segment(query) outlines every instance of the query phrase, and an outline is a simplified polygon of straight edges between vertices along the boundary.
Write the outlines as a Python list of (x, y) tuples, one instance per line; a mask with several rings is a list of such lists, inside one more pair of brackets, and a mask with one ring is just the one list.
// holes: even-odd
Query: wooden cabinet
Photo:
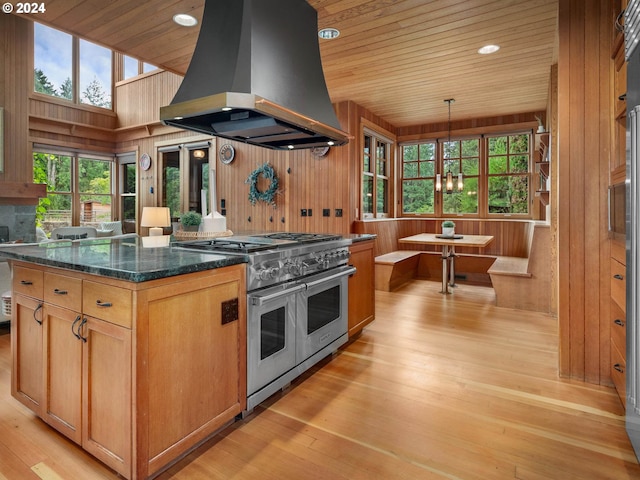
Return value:
[(354, 243), (350, 246), (350, 264), (356, 268), (356, 273), (349, 278), (348, 288), (349, 292), (348, 321), (348, 326), (349, 338), (361, 332), (363, 328), (374, 320), (375, 316), (375, 285), (373, 240), (368, 240)]
[(155, 474), (210, 436), (244, 410), (246, 403), (246, 310), (244, 265), (240, 265), (140, 283), (134, 283), (46, 267), (15, 262), (13, 281), (14, 292), (12, 342), (13, 353), (12, 394), (45, 421), (126, 478), (141, 479)]
[(626, 293), (626, 281), (625, 250), (624, 244), (619, 242), (611, 241), (611, 249), (610, 272), (611, 276), (610, 333), (611, 345), (610, 347), (611, 377), (623, 405), (626, 403)]

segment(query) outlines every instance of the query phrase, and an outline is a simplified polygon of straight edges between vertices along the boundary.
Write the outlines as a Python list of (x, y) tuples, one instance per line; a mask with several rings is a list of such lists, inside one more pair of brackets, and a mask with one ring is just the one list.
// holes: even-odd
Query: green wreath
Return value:
[[(259, 200), (270, 204), (276, 206), (275, 197), (278, 187), (278, 180), (274, 170), (267, 162), (251, 173), (245, 182), (250, 185), (250, 188), (248, 198), (252, 205), (255, 205)], [(259, 191), (257, 187), (258, 179), (261, 175), (270, 182), (269, 188), (263, 192)]]

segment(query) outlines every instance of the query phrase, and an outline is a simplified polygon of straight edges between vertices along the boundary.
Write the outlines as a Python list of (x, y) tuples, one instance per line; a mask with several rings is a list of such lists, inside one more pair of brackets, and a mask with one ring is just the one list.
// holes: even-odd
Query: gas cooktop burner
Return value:
[(300, 243), (306, 243), (324, 241), (336, 240), (341, 238), (341, 235), (329, 234), (301, 233), (287, 232), (276, 232), (267, 234), (255, 235), (255, 237), (294, 241)]

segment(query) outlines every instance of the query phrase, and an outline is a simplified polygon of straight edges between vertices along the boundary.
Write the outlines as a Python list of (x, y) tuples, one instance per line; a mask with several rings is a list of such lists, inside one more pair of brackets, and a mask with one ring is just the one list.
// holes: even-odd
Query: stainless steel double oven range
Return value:
[(247, 412), (251, 412), (255, 406), (279, 390), (288, 386), (291, 381), (346, 342), (348, 338), (348, 276), (355, 272), (355, 268), (348, 265), (350, 240), (336, 235), (280, 232), (271, 234), (238, 236), (180, 243), (179, 248), (234, 254), (248, 255), (247, 284)]

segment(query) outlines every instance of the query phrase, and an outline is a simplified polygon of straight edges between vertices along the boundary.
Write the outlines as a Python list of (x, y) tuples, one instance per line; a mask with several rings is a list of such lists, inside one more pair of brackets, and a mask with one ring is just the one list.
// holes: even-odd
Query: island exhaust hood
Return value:
[(171, 104), (160, 109), (160, 119), (164, 124), (273, 149), (301, 149), (346, 144), (350, 137), (341, 130), (328, 93), (322, 68), (317, 31), (317, 12), (304, 0), (206, 0), (200, 33), (192, 59), (182, 83)]

